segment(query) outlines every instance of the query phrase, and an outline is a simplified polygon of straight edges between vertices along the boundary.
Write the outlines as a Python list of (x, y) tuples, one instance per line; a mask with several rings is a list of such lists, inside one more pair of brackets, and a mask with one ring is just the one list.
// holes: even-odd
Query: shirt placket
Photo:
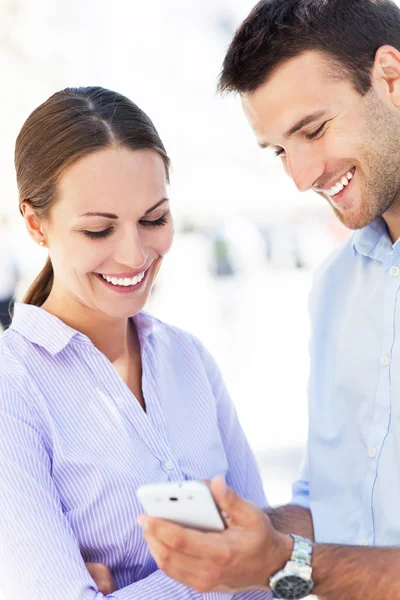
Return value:
[(130, 423), (147, 447), (149, 451), (157, 460), (166, 477), (171, 481), (178, 481), (183, 478), (178, 464), (167, 441), (162, 409), (161, 396), (157, 378), (156, 354), (152, 345), (147, 343), (142, 351), (142, 385), (144, 397), (146, 402), (147, 412), (144, 411), (135, 397), (107, 358), (93, 346), (92, 351), (97, 354), (96, 358), (102, 362), (103, 368), (95, 372), (102, 385), (102, 393), (106, 393), (111, 396), (121, 412)]
[(165, 425), (165, 420), (164, 409), (162, 401), (162, 390), (160, 387), (160, 377), (157, 370), (157, 353), (154, 339), (145, 344), (142, 354), (142, 368), (143, 372), (142, 381), (143, 392), (145, 398), (152, 399), (148, 406), (148, 420), (153, 423), (153, 429), (157, 437), (156, 443), (159, 450), (159, 458), (161, 467), (165, 473), (169, 481), (179, 481), (184, 478), (181, 471), (177, 458), (175, 457), (169, 442)]
[(388, 253), (384, 269), (383, 322), (383, 329), (382, 344), (379, 358), (379, 379), (375, 398), (374, 411), (368, 438), (367, 451), (368, 464), (364, 490), (364, 520), (360, 532), (360, 545), (374, 545), (376, 535), (374, 513), (374, 491), (378, 475), (381, 452), (390, 429), (392, 401), (391, 370), (393, 348), (395, 340), (395, 323), (396, 305), (400, 282), (400, 267), (396, 262), (397, 253), (392, 251)]

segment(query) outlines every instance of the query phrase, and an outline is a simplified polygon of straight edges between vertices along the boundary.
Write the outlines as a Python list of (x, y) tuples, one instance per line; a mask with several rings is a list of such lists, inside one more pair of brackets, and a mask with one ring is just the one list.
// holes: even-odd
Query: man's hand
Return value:
[(290, 558), (293, 546), (291, 538), (274, 530), (268, 517), (255, 505), (244, 500), (227, 487), (222, 477), (217, 477), (210, 485), (214, 498), (221, 510), (229, 516), (229, 526), (223, 533), (206, 533), (178, 526), (169, 522), (142, 515), (138, 518), (138, 522), (142, 527), (151, 552), (160, 569), (176, 580), (202, 593), (213, 591), (234, 592), (257, 588), (268, 589), (268, 581), (270, 576), (282, 568)]
[(91, 576), (95, 582), (100, 592), (105, 596), (117, 590), (116, 586), (108, 566), (102, 563), (95, 563), (87, 562), (85, 564)]

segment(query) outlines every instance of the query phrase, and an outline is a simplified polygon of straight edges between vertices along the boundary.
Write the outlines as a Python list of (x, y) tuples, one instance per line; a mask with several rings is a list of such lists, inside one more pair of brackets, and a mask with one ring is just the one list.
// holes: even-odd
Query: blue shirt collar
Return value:
[(355, 254), (357, 253), (382, 262), (386, 261), (388, 253), (393, 251), (396, 247), (400, 249), (399, 240), (394, 244), (392, 242), (389, 235), (386, 223), (382, 216), (366, 227), (355, 232), (352, 239), (352, 246)]
[[(56, 316), (37, 306), (16, 302), (14, 308), (14, 315), (10, 328), (16, 331), (31, 342), (42, 347), (47, 350), (50, 354), (55, 355), (64, 349), (74, 337), (92, 344), (88, 337), (76, 330), (66, 324)], [(142, 348), (153, 331), (155, 321), (149, 314), (142, 312), (133, 317), (136, 325)]]

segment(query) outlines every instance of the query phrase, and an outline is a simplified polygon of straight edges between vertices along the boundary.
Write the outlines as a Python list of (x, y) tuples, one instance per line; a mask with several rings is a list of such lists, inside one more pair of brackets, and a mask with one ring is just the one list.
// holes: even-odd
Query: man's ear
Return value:
[(32, 207), (29, 201), (23, 201), (20, 206), (21, 212), (24, 218), (26, 227), (29, 234), (34, 241), (42, 246), (44, 246), (46, 242), (46, 238), (44, 230), (43, 224), (34, 212)]
[(374, 86), (379, 95), (383, 94), (386, 101), (390, 101), (396, 108), (400, 107), (400, 53), (396, 48), (386, 45), (379, 48), (376, 53), (374, 63), (372, 74), (372, 78)]

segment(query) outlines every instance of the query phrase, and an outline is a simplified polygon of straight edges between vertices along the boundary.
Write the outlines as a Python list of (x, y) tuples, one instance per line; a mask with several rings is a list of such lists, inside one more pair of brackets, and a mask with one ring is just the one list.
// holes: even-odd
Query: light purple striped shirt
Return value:
[[(87, 337), (40, 308), (17, 303), (12, 326), (0, 338), (0, 586), (6, 600), (99, 600), (103, 598), (85, 566), (85, 562), (101, 562), (109, 565), (118, 590), (106, 598), (120, 600), (226, 600), (233, 595), (217, 593), (200, 594), (166, 576), (154, 562), (135, 518), (143, 511), (134, 492), (140, 484), (206, 478), (222, 473), (237, 492), (261, 506), (266, 504), (258, 469), (216, 365), (197, 339), (144, 313), (134, 317), (140, 340), (143, 371), (142, 386), (146, 404), (146, 413), (110, 362)], [(266, 600), (271, 594), (264, 591), (250, 591), (234, 596), (245, 600)]]

